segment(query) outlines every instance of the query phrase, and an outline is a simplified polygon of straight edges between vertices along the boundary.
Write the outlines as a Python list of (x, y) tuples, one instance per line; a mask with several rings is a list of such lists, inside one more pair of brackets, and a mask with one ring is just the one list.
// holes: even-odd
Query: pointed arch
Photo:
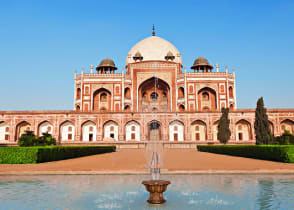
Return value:
[(96, 111), (110, 111), (111, 109), (111, 95), (112, 97), (111, 91), (105, 88), (98, 88), (100, 89), (95, 90), (93, 94), (93, 110)]
[(89, 142), (96, 141), (97, 127), (96, 123), (91, 120), (86, 120), (86, 121), (82, 123), (81, 128), (81, 140), (84, 141)]
[(4, 121), (0, 121), (0, 141), (8, 141), (10, 136), (10, 127), (8, 123)]
[(184, 123), (182, 121), (178, 120), (174, 120), (169, 123), (169, 140), (172, 141), (176, 141), (174, 142), (180, 141), (184, 141)]
[(132, 141), (130, 140), (140, 141), (140, 123), (134, 120), (130, 120), (132, 121), (128, 121), (125, 125), (126, 141)]
[(209, 87), (204, 87), (200, 89), (197, 94), (198, 100), (198, 110), (205, 110), (203, 111), (213, 110), (217, 109), (217, 93), (213, 88)]
[(183, 87), (179, 87), (178, 90), (178, 99), (180, 99), (184, 98), (185, 94), (185, 91)]
[(113, 140), (118, 141), (118, 123), (112, 120), (110, 120), (106, 121), (103, 125), (103, 132), (104, 140)]
[(157, 109), (155, 110), (162, 111), (166, 111), (170, 110), (170, 103), (171, 99), (170, 92), (171, 88), (167, 82), (157, 77), (153, 76), (141, 82), (139, 86), (138, 87), (138, 96), (139, 102), (138, 100), (139, 110), (142, 111), (151, 111)]
[(15, 140), (17, 141), (21, 135), (25, 133), (25, 131), (32, 131), (32, 127), (30, 123), (26, 121), (22, 121), (16, 125), (16, 138)]
[(47, 120), (40, 122), (38, 126), (38, 131), (37, 135), (40, 136), (44, 133), (48, 132), (49, 134), (53, 135), (53, 126), (51, 122)]
[(184, 112), (185, 110), (185, 106), (182, 104), (179, 105), (179, 110), (180, 112)]
[(126, 87), (124, 91), (124, 95), (125, 99), (131, 99), (131, 89), (128, 87)]
[(229, 88), (229, 98), (234, 98), (233, 89), (233, 87), (231, 85)]
[(196, 120), (191, 123), (191, 131), (192, 141), (205, 141), (207, 138), (207, 125), (204, 121), (200, 120)]
[(73, 122), (69, 120), (67, 120), (65, 121), (60, 124), (60, 140), (63, 141), (70, 141), (75, 139), (75, 126)]
[(130, 109), (130, 105), (125, 105), (124, 110), (125, 111), (130, 111), (131, 107)]
[(289, 119), (284, 119), (286, 120), (281, 121), (280, 125), (281, 135), (283, 134), (285, 130), (291, 131), (290, 132), (293, 136), (294, 134), (294, 121)]
[(237, 122), (236, 122), (235, 126), (236, 140), (239, 141), (247, 141), (252, 140), (252, 130), (250, 122), (244, 119), (242, 119)]

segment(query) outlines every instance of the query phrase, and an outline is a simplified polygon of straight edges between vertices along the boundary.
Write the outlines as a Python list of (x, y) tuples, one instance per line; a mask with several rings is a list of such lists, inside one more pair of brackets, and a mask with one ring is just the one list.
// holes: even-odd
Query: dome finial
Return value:
[(152, 36), (155, 36), (155, 28), (153, 23), (153, 29)]

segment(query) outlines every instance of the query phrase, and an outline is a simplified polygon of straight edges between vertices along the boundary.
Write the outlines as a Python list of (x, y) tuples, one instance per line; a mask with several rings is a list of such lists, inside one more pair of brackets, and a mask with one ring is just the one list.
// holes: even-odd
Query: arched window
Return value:
[(158, 96), (159, 95), (155, 92), (152, 92), (150, 96), (152, 100), (157, 100)]
[(178, 90), (178, 98), (184, 98), (184, 88), (182, 87), (181, 86)]
[(131, 128), (131, 131), (135, 131), (136, 129), (137, 128), (133, 125)]
[(185, 107), (182, 103), (179, 107), (179, 111), (182, 111), (180, 112), (185, 111)]
[(127, 104), (124, 108), (125, 111), (129, 111), (130, 110), (130, 106), (128, 105)]
[(76, 95), (77, 93), (76, 98), (78, 101), (81, 97), (81, 89), (79, 88), (77, 88), (77, 92)]
[(78, 111), (80, 111), (80, 106), (78, 104), (76, 107), (77, 112)]
[(100, 101), (103, 102), (107, 102), (107, 94), (106, 93), (102, 93), (100, 96)]
[(233, 88), (231, 87), (229, 87), (229, 98), (233, 98)]
[(124, 94), (126, 99), (131, 99), (131, 93), (130, 88), (126, 87), (128, 88), (125, 88), (125, 90)]
[(9, 127), (6, 127), (5, 130), (5, 132), (9, 132)]

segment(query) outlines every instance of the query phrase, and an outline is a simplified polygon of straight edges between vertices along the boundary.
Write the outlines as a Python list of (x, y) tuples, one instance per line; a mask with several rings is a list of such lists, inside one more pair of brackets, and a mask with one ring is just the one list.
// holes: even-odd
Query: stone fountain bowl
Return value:
[(162, 180), (147, 180), (142, 182), (142, 184), (144, 184), (146, 188), (146, 189), (150, 194), (149, 198), (147, 201), (148, 203), (153, 204), (161, 204), (165, 202), (167, 202), (166, 201), (163, 196), (163, 192), (165, 192), (167, 188), (168, 185), (172, 183), (170, 181)]

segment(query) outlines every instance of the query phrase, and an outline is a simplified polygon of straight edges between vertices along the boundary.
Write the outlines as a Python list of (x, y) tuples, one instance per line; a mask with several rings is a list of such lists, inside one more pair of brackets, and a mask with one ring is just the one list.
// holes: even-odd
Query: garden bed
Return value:
[(92, 155), (113, 152), (116, 150), (116, 146), (44, 146), (40, 147), (0, 147), (0, 164), (22, 164), (39, 163), (53, 161), (61, 160), (79, 157)]
[(198, 144), (197, 149), (202, 152), (207, 152), (221, 154), (236, 156), (251, 158), (258, 159), (275, 161), (282, 162), (290, 163), (294, 163), (294, 146), (284, 145), (215, 145), (211, 146), (205, 145), (199, 145)]

